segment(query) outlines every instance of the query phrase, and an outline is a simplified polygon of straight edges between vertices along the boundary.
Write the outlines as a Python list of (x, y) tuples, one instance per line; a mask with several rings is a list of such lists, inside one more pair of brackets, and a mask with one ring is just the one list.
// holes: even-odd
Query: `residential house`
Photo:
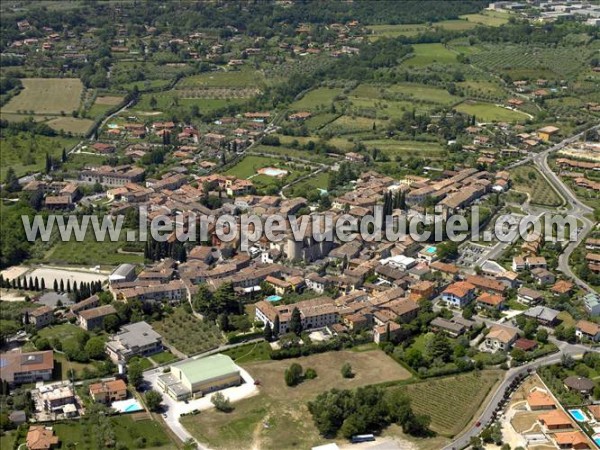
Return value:
[(162, 336), (153, 329), (148, 323), (142, 321), (131, 324), (124, 325), (119, 332), (112, 336), (106, 344), (106, 349), (107, 353), (112, 360), (116, 362), (121, 361), (127, 361), (134, 356), (139, 356), (143, 357), (163, 351)]
[(573, 427), (572, 421), (569, 417), (564, 411), (560, 409), (556, 409), (540, 415), (538, 416), (538, 420), (541, 424), (545, 426), (548, 431), (553, 430), (569, 429)]
[(544, 297), (543, 293), (530, 288), (525, 287), (521, 287), (517, 292), (517, 300), (522, 303), (528, 305), (534, 305), (542, 301), (543, 301)]
[(563, 432), (554, 434), (554, 441), (559, 449), (566, 449), (581, 450), (590, 448), (590, 441), (582, 431), (574, 431), (570, 432)]
[(529, 409), (533, 411), (540, 410), (547, 410), (556, 409), (556, 404), (553, 398), (548, 392), (536, 389), (528, 394), (527, 398), (527, 402)]
[(580, 340), (584, 339), (589, 340), (596, 342), (600, 342), (600, 325), (589, 321), (581, 320), (576, 323), (576, 335)]
[(50, 381), (54, 367), (53, 351), (30, 352), (22, 353), (12, 352), (0, 354), (0, 359), (3, 363), (0, 366), (0, 378), (12, 385), (18, 385), (26, 383), (33, 383), (39, 381)]
[(116, 314), (115, 308), (111, 305), (103, 305), (98, 307), (85, 310), (80, 312), (78, 316), (78, 323), (80, 327), (88, 331), (104, 327), (104, 318), (112, 314)]
[(51, 427), (46, 427), (42, 425), (35, 425), (30, 427), (26, 437), (26, 441), (27, 449), (32, 450), (49, 450), (58, 447), (59, 439), (54, 433)]
[(121, 379), (117, 379), (112, 381), (103, 381), (89, 385), (89, 391), (90, 397), (96, 402), (107, 404), (117, 401), (125, 400), (128, 395), (126, 383)]
[(508, 351), (519, 336), (516, 330), (500, 325), (493, 325), (485, 338), (485, 346), (492, 351)]
[(565, 280), (559, 280), (552, 286), (551, 291), (555, 296), (565, 295), (569, 295), (573, 292), (574, 285), (573, 283)]
[(476, 305), (481, 308), (486, 309), (494, 309), (499, 310), (503, 308), (505, 300), (505, 298), (499, 295), (495, 294), (491, 294), (486, 292), (482, 294), (476, 298)]
[(523, 315), (528, 318), (535, 320), (540, 324), (546, 326), (552, 327), (557, 324), (558, 320), (559, 311), (543, 306), (538, 305), (525, 311)]
[(41, 306), (43, 307), (37, 308), (29, 313), (29, 323), (34, 325), (36, 329), (40, 329), (51, 324), (54, 320), (54, 309), (49, 306)]
[(595, 387), (595, 382), (588, 378), (575, 375), (566, 378), (563, 382), (565, 387), (570, 390), (575, 391), (583, 395), (590, 395)]
[(533, 277), (537, 284), (542, 285), (546, 285), (555, 283), (555, 275), (551, 272), (546, 269), (542, 268), (536, 268), (531, 270), (532, 277)]
[(475, 285), (465, 281), (460, 281), (450, 284), (442, 293), (441, 299), (449, 306), (460, 308), (464, 307), (472, 301), (475, 297)]
[(550, 141), (551, 138), (558, 133), (560, 129), (554, 126), (547, 126), (538, 130), (537, 133), (538, 138), (546, 142)]
[(388, 339), (388, 333), (389, 335), (389, 340), (393, 340), (400, 334), (401, 330), (401, 326), (395, 322), (390, 321), (384, 324), (377, 326), (373, 329), (374, 342), (377, 343), (386, 342)]
[(596, 293), (590, 293), (583, 296), (583, 301), (586, 312), (592, 316), (596, 316), (600, 315), (600, 295)]

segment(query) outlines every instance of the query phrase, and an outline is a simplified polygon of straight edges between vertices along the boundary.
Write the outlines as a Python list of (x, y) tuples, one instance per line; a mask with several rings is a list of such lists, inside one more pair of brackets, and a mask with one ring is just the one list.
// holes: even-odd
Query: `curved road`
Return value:
[(451, 450), (462, 449), (468, 446), (471, 438), (478, 435), (481, 431), (492, 419), (492, 415), (502, 400), (505, 392), (510, 385), (518, 376), (531, 370), (542, 366), (554, 364), (560, 362), (563, 354), (567, 354), (573, 357), (582, 355), (588, 348), (581, 345), (573, 345), (561, 342), (559, 345), (560, 352), (556, 353), (521, 366), (509, 369), (506, 373), (503, 381), (494, 393), (485, 409), (477, 419), (476, 423), (480, 423), (480, 426), (473, 425), (451, 443), (444, 447), (444, 450)]

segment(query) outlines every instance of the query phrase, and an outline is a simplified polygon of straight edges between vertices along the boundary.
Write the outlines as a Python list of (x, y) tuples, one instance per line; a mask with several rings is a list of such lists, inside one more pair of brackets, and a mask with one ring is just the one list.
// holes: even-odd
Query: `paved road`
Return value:
[(560, 347), (561, 352), (554, 354), (548, 356), (521, 366), (509, 369), (506, 373), (504, 379), (493, 395), (485, 409), (477, 419), (476, 423), (481, 423), (480, 427), (473, 425), (456, 439), (445, 447), (444, 450), (449, 450), (462, 449), (468, 446), (471, 438), (478, 435), (484, 426), (490, 422), (494, 412), (503, 398), (506, 390), (515, 379), (522, 374), (526, 373), (530, 370), (560, 362), (563, 354), (567, 354), (573, 357), (582, 355), (588, 348), (581, 345), (573, 345), (561, 342)]

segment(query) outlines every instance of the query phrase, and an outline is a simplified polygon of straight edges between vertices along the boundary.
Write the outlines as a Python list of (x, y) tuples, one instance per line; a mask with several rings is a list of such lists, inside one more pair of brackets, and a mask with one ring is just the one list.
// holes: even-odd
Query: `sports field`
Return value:
[(14, 97), (2, 108), (2, 112), (13, 113), (18, 113), (32, 112), (38, 115), (48, 114), (55, 115), (63, 113), (69, 114), (73, 111), (79, 108), (83, 86), (79, 79), (71, 78), (25, 78), (21, 80), (24, 88), (18, 95)]

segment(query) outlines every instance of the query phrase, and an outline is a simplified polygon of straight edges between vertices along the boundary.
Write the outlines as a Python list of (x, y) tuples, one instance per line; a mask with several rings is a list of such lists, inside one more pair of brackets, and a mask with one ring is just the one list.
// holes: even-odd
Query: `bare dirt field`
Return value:
[(83, 282), (86, 283), (97, 281), (105, 282), (109, 278), (107, 274), (91, 272), (89, 271), (81, 271), (64, 269), (46, 268), (37, 268), (27, 274), (28, 278), (30, 276), (34, 278), (44, 279), (47, 288), (52, 288), (55, 279), (60, 282), (61, 278), (65, 284), (69, 279), (72, 284), (75, 280), (78, 285)]

